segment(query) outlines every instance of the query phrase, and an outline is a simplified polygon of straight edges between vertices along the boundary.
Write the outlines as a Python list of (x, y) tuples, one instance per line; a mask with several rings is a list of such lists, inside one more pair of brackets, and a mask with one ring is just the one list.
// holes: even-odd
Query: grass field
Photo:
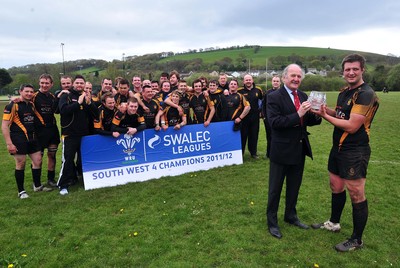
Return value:
[[(27, 187), (32, 183), (30, 171), (26, 172), (26, 184), (30, 199), (18, 200), (14, 177), (14, 160), (6, 151), (3, 137), (0, 142), (1, 167), (0, 194), (0, 267), (6, 267), (10, 264), (22, 267), (313, 267), (317, 264), (321, 267), (399, 267), (400, 231), (398, 220), (400, 191), (400, 155), (399, 122), (400, 93), (378, 94), (382, 102), (371, 129), (371, 142), (372, 152), (366, 189), (369, 206), (369, 218), (364, 235), (364, 249), (348, 253), (338, 253), (332, 247), (352, 234), (351, 206), (349, 196), (342, 218), (342, 230), (339, 234), (320, 230), (301, 230), (283, 222), (284, 198), (278, 215), (283, 238), (278, 240), (269, 235), (266, 225), (265, 213), (268, 185), (268, 159), (252, 160), (246, 152), (243, 165), (231, 166), (115, 187), (86, 191), (80, 186), (74, 186), (68, 196), (60, 196), (57, 191), (46, 193), (35, 193)], [(328, 219), (330, 214), (330, 193), (326, 167), (331, 142), (332, 126), (325, 122), (320, 126), (309, 128), (315, 161), (307, 160), (297, 210), (302, 221), (310, 224)], [(265, 133), (262, 126), (260, 133), (259, 155), (265, 152)], [(327, 96), (330, 107), (334, 103), (337, 93), (329, 92)]]
[(210, 51), (202, 53), (196, 53), (180, 54), (168, 57), (159, 62), (165, 62), (171, 60), (190, 60), (196, 58), (201, 58), (204, 63), (212, 63), (219, 60), (223, 59), (225, 57), (229, 57), (234, 60), (239, 57), (237, 55), (243, 54), (246, 58), (251, 60), (251, 65), (258, 65), (265, 66), (267, 58), (276, 57), (277, 55), (285, 57), (293, 54), (300, 55), (304, 57), (310, 56), (331, 55), (335, 55), (341, 59), (345, 55), (350, 53), (350, 51), (345, 50), (322, 48), (300, 47), (267, 47), (265, 46), (260, 48), (258, 52), (254, 54), (254, 48), (248, 48), (229, 50), (222, 50)]

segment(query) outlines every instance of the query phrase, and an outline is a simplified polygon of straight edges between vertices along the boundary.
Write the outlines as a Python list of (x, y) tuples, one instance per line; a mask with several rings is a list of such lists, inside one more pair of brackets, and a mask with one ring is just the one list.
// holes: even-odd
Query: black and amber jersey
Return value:
[(44, 125), (43, 119), (39, 113), (36, 110), (33, 102), (27, 102), (23, 101), (18, 103), (10, 102), (5, 108), (3, 114), (3, 120), (11, 122), (9, 126), (10, 132), (11, 135), (16, 134), (16, 135), (20, 134), (25, 135), (28, 141), (34, 132), (35, 134), (35, 126), (38, 124)]
[(215, 110), (215, 113), (212, 119), (212, 122), (217, 122), (229, 120), (231, 119), (227, 119), (227, 106), (226, 99), (222, 91), (218, 89), (216, 92), (212, 93), (209, 94), (209, 97), (214, 106)]
[(116, 109), (111, 110), (106, 107), (102, 105), (99, 109), (99, 117), (95, 119), (94, 120), (94, 129), (95, 133), (105, 135), (112, 135), (111, 127), (114, 116), (116, 112)]
[(155, 126), (155, 118), (157, 114), (160, 109), (160, 105), (158, 101), (156, 99), (152, 99), (149, 101), (142, 99), (143, 104), (150, 110), (147, 112), (144, 111), (143, 107), (139, 106), (138, 110), (138, 114), (142, 115), (144, 117), (146, 125), (146, 128), (154, 128)]
[(114, 96), (115, 102), (116, 107), (117, 107), (122, 103), (127, 103), (129, 98), (129, 92), (128, 95), (122, 95), (119, 93), (118, 93)]
[(238, 93), (242, 94), (246, 99), (249, 103), (251, 108), (249, 114), (257, 114), (262, 111), (261, 110), (261, 104), (263, 97), (263, 92), (261, 88), (254, 86), (250, 89), (244, 88), (243, 87), (238, 89)]
[(179, 107), (180, 106), (182, 107), (185, 114), (188, 115), (190, 111), (190, 99), (192, 95), (193, 94), (189, 93), (185, 92), (186, 93), (180, 93)]
[(135, 128), (139, 131), (145, 129), (146, 126), (145, 123), (144, 117), (140, 115), (137, 113), (129, 115), (126, 111), (126, 113), (122, 113), (119, 111), (117, 111), (114, 116), (113, 120), (112, 121), (112, 131), (116, 131), (121, 133), (125, 133), (128, 131), (128, 127)]
[(218, 83), (218, 90), (222, 91), (227, 90), (229, 90), (229, 83), (225, 83), (225, 85), (222, 85)]
[(161, 91), (160, 92), (156, 94), (155, 99), (159, 102), (162, 107), (164, 106), (164, 102), (165, 100), (169, 95), (172, 91), (167, 92)]
[(241, 115), (245, 107), (250, 105), (249, 103), (243, 95), (239, 93), (233, 93), (226, 96), (225, 95), (227, 107), (227, 118), (230, 120), (234, 120)]
[(37, 91), (34, 95), (32, 101), (34, 104), (35, 108), (39, 114), (40, 114), (44, 121), (46, 127), (50, 128), (55, 126), (57, 125), (55, 116), (54, 115), (56, 112), (58, 108), (58, 100), (55, 96), (55, 95), (50, 92), (47, 93), (43, 93), (39, 91)]
[(181, 116), (180, 117), (178, 109), (170, 106), (166, 106), (164, 109), (163, 118), (167, 126), (174, 126), (181, 123), (183, 117), (186, 117), (186, 113)]
[(190, 97), (189, 105), (192, 111), (193, 118), (192, 120), (194, 124), (204, 123), (207, 119), (206, 117), (208, 114), (209, 110), (213, 105), (214, 104), (210, 101), (209, 97), (206, 97), (202, 94), (201, 94), (197, 96), (194, 94)]
[(365, 123), (353, 134), (346, 132), (342, 129), (337, 127), (334, 128), (333, 137), (333, 145), (343, 148), (350, 148), (369, 144), (369, 135), (370, 127), (376, 112), (379, 106), (379, 101), (373, 89), (365, 83), (354, 89), (344, 88), (339, 94), (336, 106), (336, 117), (345, 120), (349, 120), (351, 113), (363, 115), (366, 117)]

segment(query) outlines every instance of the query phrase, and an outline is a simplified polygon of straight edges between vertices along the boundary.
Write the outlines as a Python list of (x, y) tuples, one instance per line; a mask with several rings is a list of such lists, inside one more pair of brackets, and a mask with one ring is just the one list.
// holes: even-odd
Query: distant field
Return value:
[(9, 100), (8, 96), (0, 96), (0, 101), (8, 101)]
[(351, 51), (343, 50), (324, 48), (298, 47), (261, 47), (257, 53), (254, 53), (254, 48), (240, 49), (211, 51), (177, 55), (160, 60), (160, 62), (165, 62), (171, 60), (190, 60), (196, 58), (200, 58), (206, 63), (211, 63), (224, 58), (225, 57), (229, 57), (235, 60), (241, 53), (247, 58), (251, 60), (251, 64), (261, 65), (265, 65), (266, 59), (270, 57), (283, 56), (289, 56), (293, 54), (300, 55), (304, 57), (308, 56), (325, 55), (337, 55), (338, 57), (342, 57)]

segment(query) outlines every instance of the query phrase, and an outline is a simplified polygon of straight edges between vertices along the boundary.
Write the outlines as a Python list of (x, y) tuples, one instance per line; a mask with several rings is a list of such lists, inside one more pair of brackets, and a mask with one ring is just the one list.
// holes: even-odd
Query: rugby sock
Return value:
[(18, 191), (19, 193), (23, 191), (24, 191), (24, 170), (15, 170), (15, 176), (18, 189)]
[(361, 244), (362, 239), (362, 235), (366, 225), (368, 217), (368, 204), (366, 199), (365, 201), (358, 203), (354, 203), (352, 204), (353, 210), (352, 212), (353, 216), (353, 230), (352, 239), (356, 238), (357, 239), (359, 244)]
[(55, 181), (55, 171), (53, 170), (54, 171), (49, 170), (48, 169), (47, 174), (48, 181)]
[(39, 169), (33, 169), (32, 167), (32, 174), (33, 180), (35, 187), (40, 187), (41, 185), (41, 171), (40, 167)]
[(334, 223), (339, 223), (346, 201), (346, 191), (344, 191), (340, 193), (332, 193), (331, 206), (331, 214), (330, 221)]

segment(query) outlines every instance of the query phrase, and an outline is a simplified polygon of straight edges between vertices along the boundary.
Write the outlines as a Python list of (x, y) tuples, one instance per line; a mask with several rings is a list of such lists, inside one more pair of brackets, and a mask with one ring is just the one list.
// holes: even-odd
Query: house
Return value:
[(208, 74), (211, 76), (216, 77), (220, 76), (219, 75), (219, 72), (215, 71), (212, 72)]
[(191, 75), (195, 73), (192, 71), (188, 72), (190, 73), (181, 73), (180, 76), (181, 79), (187, 78), (191, 76)]
[(235, 71), (236, 72), (231, 73), (231, 76), (237, 78), (241, 77), (241, 74), (240, 73)]

